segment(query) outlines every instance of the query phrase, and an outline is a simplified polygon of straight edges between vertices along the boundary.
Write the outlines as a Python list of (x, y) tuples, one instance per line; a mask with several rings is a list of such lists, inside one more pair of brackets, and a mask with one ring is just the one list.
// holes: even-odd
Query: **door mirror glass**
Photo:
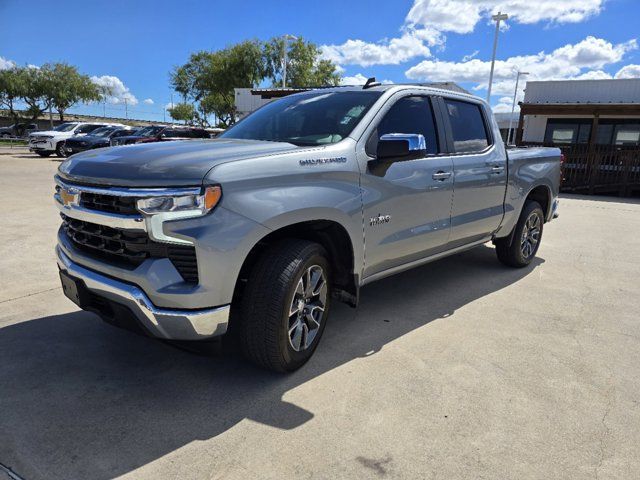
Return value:
[(421, 134), (388, 133), (381, 136), (378, 142), (376, 156), (378, 160), (391, 159), (406, 160), (424, 157), (427, 153), (425, 137)]

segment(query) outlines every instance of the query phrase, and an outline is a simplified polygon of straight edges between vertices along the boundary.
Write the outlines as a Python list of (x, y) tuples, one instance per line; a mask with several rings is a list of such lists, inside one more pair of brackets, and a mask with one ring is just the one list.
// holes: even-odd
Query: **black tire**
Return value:
[[(542, 208), (538, 202), (532, 201), (527, 201), (524, 206), (517, 224), (512, 235), (505, 238), (497, 239), (495, 243), (497, 256), (500, 261), (505, 265), (517, 268), (521, 268), (529, 265), (535, 256), (541, 243), (544, 223), (544, 214)], [(535, 223), (537, 230), (537, 235), (531, 228)], [(510, 238), (512, 239), (511, 244), (508, 243)], [(534, 238), (536, 239), (535, 244), (532, 243)], [(526, 242), (530, 242), (528, 248)]]
[(57, 156), (62, 158), (66, 158), (67, 156), (65, 149), (65, 143), (66, 142), (62, 141), (56, 145), (56, 149), (55, 152)]
[(39, 156), (44, 157), (48, 157), (54, 152), (36, 152)]
[[(298, 369), (312, 356), (319, 342), (325, 327), (330, 307), (331, 291), (331, 273), (327, 253), (321, 245), (306, 240), (286, 239), (266, 249), (258, 260), (250, 273), (240, 304), (240, 323), (238, 331), (241, 348), (246, 358), (261, 367), (278, 372), (286, 372)], [(324, 310), (321, 312), (312, 306), (310, 315), (315, 323), (314, 310), (317, 315), (318, 327), (308, 321), (308, 316), (301, 313), (289, 315), (296, 297), (297, 308), (301, 309), (300, 300), (304, 301), (304, 311), (308, 312), (307, 305), (312, 305), (314, 300), (302, 298), (297, 290), (299, 283), (303, 286), (312, 284), (311, 275), (319, 275), (316, 267), (320, 267), (324, 277), (325, 284), (324, 291), (317, 295), (317, 305), (324, 292)], [(290, 338), (289, 332), (292, 325), (298, 325), (299, 328), (292, 328), (294, 338)], [(298, 343), (298, 350), (294, 348), (294, 343)], [(302, 297), (309, 297), (306, 291)], [(306, 339), (304, 327), (306, 321)]]

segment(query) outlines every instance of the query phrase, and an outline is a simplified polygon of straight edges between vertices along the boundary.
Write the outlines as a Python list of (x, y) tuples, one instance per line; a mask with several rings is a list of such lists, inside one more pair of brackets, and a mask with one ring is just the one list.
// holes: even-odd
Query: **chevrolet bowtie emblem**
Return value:
[(62, 204), (67, 207), (78, 204), (79, 197), (79, 193), (72, 193), (64, 188), (60, 188), (59, 194)]

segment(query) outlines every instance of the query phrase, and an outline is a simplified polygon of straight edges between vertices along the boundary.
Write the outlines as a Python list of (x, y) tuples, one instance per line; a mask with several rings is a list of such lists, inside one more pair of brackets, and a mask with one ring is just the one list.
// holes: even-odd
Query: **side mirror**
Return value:
[(394, 159), (401, 160), (408, 160), (422, 157), (426, 155), (426, 142), (424, 136), (419, 134), (390, 133), (381, 136), (378, 142), (376, 155), (378, 160)]

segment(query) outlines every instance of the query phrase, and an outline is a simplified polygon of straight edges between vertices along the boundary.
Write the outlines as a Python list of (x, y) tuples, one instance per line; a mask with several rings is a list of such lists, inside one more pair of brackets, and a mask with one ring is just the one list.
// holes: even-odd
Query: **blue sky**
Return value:
[[(171, 95), (168, 74), (173, 66), (184, 63), (192, 52), (205, 49), (214, 50), (245, 39), (265, 39), (286, 33), (302, 36), (324, 47), (324, 54), (338, 63), (348, 81), (355, 82), (366, 76), (397, 82), (455, 80), (478, 95), (485, 96), (494, 27), (489, 20), (490, 13), (501, 8), (513, 16), (501, 33), (492, 103), (498, 111), (510, 108), (508, 97), (513, 95), (515, 69), (530, 71), (530, 79), (640, 77), (640, 52), (636, 38), (640, 36), (640, 0), (482, 0), (350, 1), (324, 0), (320, 2), (254, 1), (157, 1), (135, 0), (32, 1), (0, 0), (0, 67), (11, 63), (39, 65), (46, 62), (63, 61), (76, 65), (84, 73), (117, 86), (118, 95), (106, 105), (108, 113), (119, 116), (124, 114), (123, 98), (128, 98), (129, 117), (162, 120), (163, 110)], [(86, 106), (73, 110), (91, 113), (102, 112), (102, 106)]]

